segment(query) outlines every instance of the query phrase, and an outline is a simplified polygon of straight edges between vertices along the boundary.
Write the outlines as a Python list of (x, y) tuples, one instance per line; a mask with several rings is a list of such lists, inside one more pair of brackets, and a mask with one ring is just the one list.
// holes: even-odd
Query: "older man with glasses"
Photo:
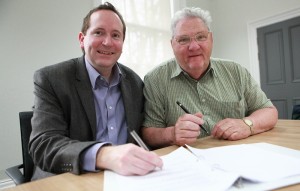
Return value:
[[(228, 60), (211, 58), (213, 43), (213, 35), (210, 29), (211, 17), (208, 11), (203, 10), (199, 8), (185, 8), (176, 13), (173, 18), (171, 25), (172, 35), (171, 44), (175, 57), (163, 63), (146, 75), (144, 81), (145, 85), (144, 90), (144, 94), (146, 99), (145, 106), (145, 118), (142, 131), (143, 137), (147, 144), (153, 148), (158, 148), (170, 145), (180, 145), (189, 144), (195, 142), (198, 138), (210, 135), (218, 139), (237, 140), (272, 129), (278, 118), (278, 112), (271, 102), (255, 81), (247, 70), (238, 64)], [(181, 109), (184, 104), (185, 110)], [(177, 102), (181, 107), (176, 104)]]

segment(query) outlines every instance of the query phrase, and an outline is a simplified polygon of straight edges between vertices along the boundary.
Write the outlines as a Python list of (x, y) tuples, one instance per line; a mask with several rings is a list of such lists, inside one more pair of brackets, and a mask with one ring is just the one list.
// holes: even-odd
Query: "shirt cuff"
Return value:
[(97, 172), (98, 170), (96, 168), (96, 157), (99, 149), (103, 146), (110, 144), (105, 142), (103, 143), (98, 143), (89, 148), (85, 151), (83, 152), (82, 157), (82, 169), (86, 171), (93, 172)]

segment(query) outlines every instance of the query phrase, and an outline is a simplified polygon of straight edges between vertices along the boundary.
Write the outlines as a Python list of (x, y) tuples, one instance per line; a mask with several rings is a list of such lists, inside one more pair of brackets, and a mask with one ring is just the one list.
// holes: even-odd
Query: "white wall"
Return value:
[(199, 7), (206, 10), (210, 11), (210, 5), (212, 0), (186, 0), (186, 6), (189, 7)]
[(30, 110), (33, 104), (33, 75), (34, 71), (44, 66), (56, 63), (64, 60), (82, 55), (77, 38), (79, 31), (80, 31), (83, 18), (92, 7), (92, 0), (0, 0), (0, 64), (1, 68), (0, 73), (0, 104), (0, 156), (0, 171), (17, 164), (21, 163), (21, 148), (18, 112), (21, 111)]

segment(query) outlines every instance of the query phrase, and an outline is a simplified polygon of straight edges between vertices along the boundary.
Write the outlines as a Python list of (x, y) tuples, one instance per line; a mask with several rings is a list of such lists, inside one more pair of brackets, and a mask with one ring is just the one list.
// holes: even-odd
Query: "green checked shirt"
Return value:
[[(259, 109), (269, 107), (273, 105), (255, 81), (247, 70), (238, 64), (231, 61), (211, 58), (209, 69), (200, 80), (194, 80), (180, 68), (175, 59), (168, 60), (148, 73), (145, 77), (144, 81), (145, 85), (144, 90), (144, 94), (146, 99), (145, 106), (145, 118), (143, 126), (148, 127), (156, 127), (161, 128), (170, 126), (174, 126), (179, 116), (183, 115), (184, 111), (176, 104), (176, 100), (180, 102), (192, 113), (201, 112), (204, 116), (204, 128), (210, 132), (216, 123), (225, 118), (242, 118), (249, 115), (253, 112)], [(207, 136), (202, 131), (201, 136)]]

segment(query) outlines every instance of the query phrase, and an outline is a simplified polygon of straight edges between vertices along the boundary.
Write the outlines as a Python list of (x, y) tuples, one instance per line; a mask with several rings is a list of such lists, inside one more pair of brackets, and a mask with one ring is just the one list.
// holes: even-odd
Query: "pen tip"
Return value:
[(175, 102), (179, 105), (180, 105), (182, 104), (178, 101)]

